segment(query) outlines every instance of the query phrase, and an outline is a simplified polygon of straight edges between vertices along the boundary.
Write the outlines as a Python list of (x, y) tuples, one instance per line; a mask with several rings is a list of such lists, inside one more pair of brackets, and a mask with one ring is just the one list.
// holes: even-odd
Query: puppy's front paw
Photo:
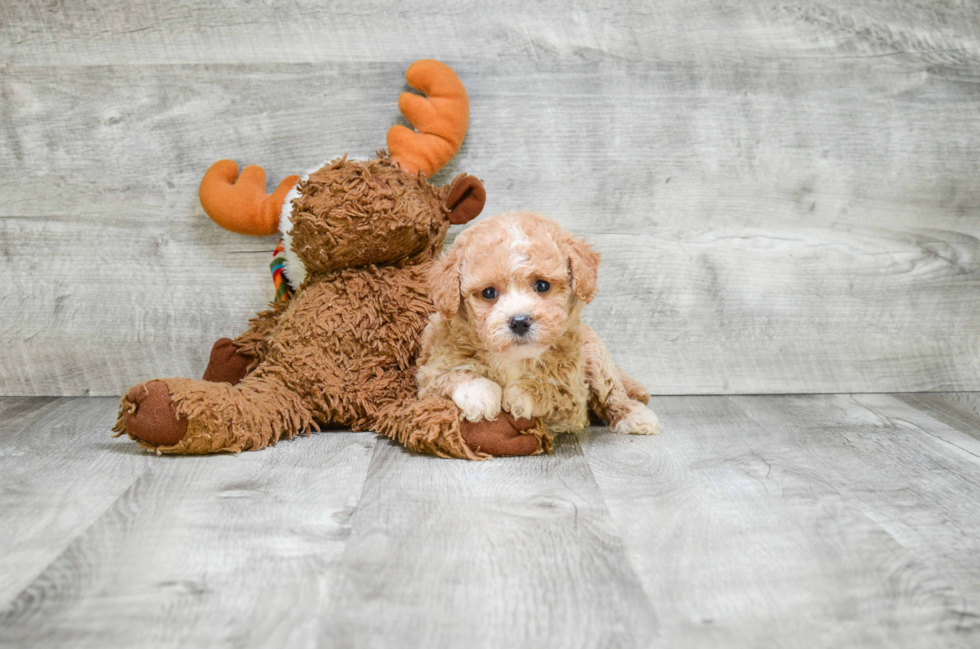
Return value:
[(661, 423), (655, 414), (647, 407), (637, 402), (636, 406), (623, 418), (613, 423), (610, 427), (613, 432), (621, 434), (635, 434), (652, 435), (659, 434), (662, 429)]
[(453, 392), (452, 398), (467, 420), (475, 422), (483, 420), (494, 420), (500, 412), (502, 392), (501, 387), (492, 381), (484, 378), (477, 378), (459, 385)]
[(533, 417), (534, 402), (531, 396), (521, 388), (515, 384), (510, 384), (503, 392), (503, 408), (514, 417), (520, 419), (527, 419)]

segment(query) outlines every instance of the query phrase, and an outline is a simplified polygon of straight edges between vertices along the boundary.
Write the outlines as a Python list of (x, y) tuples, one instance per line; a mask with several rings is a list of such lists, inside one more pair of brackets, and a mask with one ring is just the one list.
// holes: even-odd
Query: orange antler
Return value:
[(454, 157), (466, 134), (469, 117), (469, 105), (466, 90), (457, 76), (447, 65), (435, 60), (420, 60), (410, 65), (405, 76), (410, 86), (424, 93), (425, 97), (410, 93), (402, 93), (399, 98), (399, 109), (417, 130), (413, 131), (401, 125), (392, 126), (388, 131), (387, 140), (391, 158), (411, 173), (421, 170), (428, 176), (432, 176)]
[(247, 166), (239, 177), (237, 164), (230, 160), (220, 160), (212, 165), (204, 175), (199, 190), (199, 197), (204, 210), (217, 224), (226, 229), (241, 234), (261, 236), (273, 234), (278, 231), (281, 209), (286, 196), (300, 178), (294, 174), (283, 179), (273, 194), (266, 195), (265, 171), (259, 166)]

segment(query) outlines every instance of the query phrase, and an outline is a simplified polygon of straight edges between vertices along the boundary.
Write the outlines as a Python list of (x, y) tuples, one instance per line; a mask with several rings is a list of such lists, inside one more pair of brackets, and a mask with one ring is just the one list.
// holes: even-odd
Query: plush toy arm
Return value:
[(253, 369), (266, 358), (269, 348), (269, 338), (285, 306), (285, 302), (273, 303), (273, 308), (259, 313), (249, 321), (249, 329), (234, 340), (222, 338), (215, 342), (212, 348), (208, 365), (203, 377), (205, 381), (230, 383), (235, 386)]
[(278, 321), (279, 317), (286, 309), (288, 302), (277, 302), (268, 310), (259, 313), (253, 318), (249, 320), (249, 328), (234, 340), (234, 345), (240, 353), (254, 358), (253, 367), (266, 358), (269, 347), (269, 338)]
[(282, 206), (286, 196), (300, 178), (296, 175), (285, 177), (271, 196), (266, 194), (265, 170), (257, 166), (247, 166), (239, 177), (237, 164), (230, 160), (220, 160), (212, 165), (204, 175), (199, 190), (199, 198), (206, 213), (221, 227), (240, 234), (262, 236), (274, 234), (278, 229)]

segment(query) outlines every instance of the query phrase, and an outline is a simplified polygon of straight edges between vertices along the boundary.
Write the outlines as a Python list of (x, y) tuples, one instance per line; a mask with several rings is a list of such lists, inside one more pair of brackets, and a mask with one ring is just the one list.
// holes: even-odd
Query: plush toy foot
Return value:
[(126, 402), (122, 416), (122, 425), (125, 432), (144, 442), (159, 446), (171, 446), (180, 442), (188, 430), (188, 420), (183, 417), (178, 417), (167, 386), (163, 381), (154, 380), (131, 387), (125, 398)]
[(547, 440), (540, 438), (532, 432), (536, 425), (536, 419), (516, 419), (506, 412), (502, 412), (495, 420), (474, 422), (462, 419), (460, 431), (464, 441), (472, 450), (495, 456), (520, 456), (537, 454), (549, 450)]
[(230, 338), (222, 338), (216, 341), (211, 351), (209, 363), (204, 373), (203, 380), (211, 382), (224, 382), (236, 385), (245, 377), (254, 361), (253, 357), (240, 352)]

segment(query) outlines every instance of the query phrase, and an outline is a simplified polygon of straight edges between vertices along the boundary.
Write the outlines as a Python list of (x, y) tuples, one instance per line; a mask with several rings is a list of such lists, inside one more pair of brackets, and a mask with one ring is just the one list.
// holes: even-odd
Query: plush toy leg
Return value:
[(269, 338), (277, 325), (279, 318), (289, 304), (281, 301), (265, 311), (259, 313), (249, 321), (249, 328), (235, 339), (221, 338), (213, 345), (208, 366), (203, 377), (204, 381), (225, 382), (236, 385), (267, 356), (269, 345)]
[(197, 454), (258, 450), (275, 443), (282, 437), (291, 438), (298, 433), (316, 429), (311, 412), (305, 401), (272, 376), (250, 376), (237, 385), (185, 379), (156, 380), (135, 386), (121, 401), (118, 421), (114, 429), (119, 435), (127, 434), (143, 446), (159, 453), (178, 454)]
[(212, 348), (208, 365), (202, 377), (204, 381), (229, 383), (236, 386), (247, 374), (250, 369), (255, 365), (256, 359), (240, 350), (230, 338), (222, 338), (215, 342)]
[(462, 419), (459, 409), (451, 400), (438, 397), (429, 397), (407, 403), (397, 403), (383, 410), (378, 416), (377, 427), (379, 432), (399, 442), (411, 450), (441, 457), (480, 460), (493, 456), (533, 455), (552, 451), (552, 436), (538, 423), (527, 420), (516, 420), (505, 413), (492, 422), (473, 423)]
[(166, 383), (157, 379), (133, 386), (121, 400), (119, 417), (113, 430), (120, 434), (125, 433), (145, 445), (160, 446), (169, 446), (177, 444), (184, 438), (188, 429), (187, 419), (178, 416)]

